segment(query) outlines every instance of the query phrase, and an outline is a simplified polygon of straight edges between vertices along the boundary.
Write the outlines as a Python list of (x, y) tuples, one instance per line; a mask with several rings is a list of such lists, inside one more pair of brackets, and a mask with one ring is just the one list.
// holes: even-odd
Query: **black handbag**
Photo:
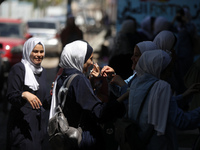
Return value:
[[(69, 126), (67, 119), (63, 113), (62, 109), (63, 109), (65, 102), (68, 90), (69, 87), (72, 81), (77, 74), (74, 74), (66, 78), (62, 86), (59, 90), (58, 95), (58, 106), (57, 106), (55, 115), (49, 120), (48, 127), (49, 140), (51, 147), (52, 150), (73, 150), (78, 148), (80, 143), (82, 139), (82, 130), (80, 127), (76, 128)], [(61, 96), (61, 95), (64, 91), (64, 96), (62, 104), (60, 106), (61, 100), (60, 102)]]

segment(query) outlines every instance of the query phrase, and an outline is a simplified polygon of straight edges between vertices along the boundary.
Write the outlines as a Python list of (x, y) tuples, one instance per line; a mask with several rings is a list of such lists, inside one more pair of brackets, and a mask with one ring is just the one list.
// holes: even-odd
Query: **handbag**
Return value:
[[(75, 76), (79, 75), (78, 74), (74, 74), (66, 78), (63, 84), (59, 90), (58, 95), (58, 105), (56, 108), (56, 112), (54, 116), (49, 120), (48, 126), (48, 130), (49, 140), (51, 147), (52, 150), (73, 150), (78, 148), (82, 139), (82, 131), (81, 127), (76, 128), (69, 126), (69, 124), (62, 110), (64, 106), (66, 100), (67, 92), (68, 94), (68, 89), (71, 83)], [(60, 101), (62, 92), (63, 93), (64, 93), (63, 101), (61, 105), (60, 106), (61, 101)]]

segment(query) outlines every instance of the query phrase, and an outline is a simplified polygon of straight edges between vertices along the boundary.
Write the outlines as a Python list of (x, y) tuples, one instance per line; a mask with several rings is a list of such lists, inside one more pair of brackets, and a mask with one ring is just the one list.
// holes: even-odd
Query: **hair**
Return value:
[(42, 45), (42, 43), (40, 42), (37, 44)]

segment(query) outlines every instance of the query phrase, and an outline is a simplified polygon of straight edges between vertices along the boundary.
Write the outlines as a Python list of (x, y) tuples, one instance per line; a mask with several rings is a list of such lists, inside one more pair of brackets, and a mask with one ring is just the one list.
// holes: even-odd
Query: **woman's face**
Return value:
[(83, 73), (87, 73), (88, 69), (92, 64), (93, 66), (93, 52), (90, 57), (86, 62), (83, 67)]
[(131, 58), (132, 62), (133, 62), (132, 66), (132, 70), (134, 70), (139, 59), (141, 55), (141, 53), (137, 45), (136, 45), (134, 49), (134, 52), (132, 57)]
[(42, 45), (38, 44), (37, 44), (32, 51), (30, 55), (30, 60), (36, 65), (40, 65), (44, 57), (44, 50)]

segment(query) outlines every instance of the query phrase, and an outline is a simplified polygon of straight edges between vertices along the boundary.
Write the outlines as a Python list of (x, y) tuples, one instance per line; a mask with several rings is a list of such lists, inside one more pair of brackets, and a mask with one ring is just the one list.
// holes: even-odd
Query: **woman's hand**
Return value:
[(184, 97), (188, 96), (188, 95), (196, 93), (200, 93), (200, 83), (195, 83), (191, 85), (182, 95)]
[(99, 76), (100, 72), (100, 68), (96, 62), (93, 66), (93, 68), (90, 73), (90, 76), (97, 77)]
[(115, 71), (112, 67), (108, 66), (104, 66), (101, 71), (101, 76), (106, 77), (108, 77), (110, 80), (114, 75), (115, 77)]
[(22, 93), (22, 97), (28, 101), (31, 105), (33, 109), (40, 109), (40, 106), (42, 106), (42, 104), (39, 98), (35, 95), (27, 91), (26, 91)]

